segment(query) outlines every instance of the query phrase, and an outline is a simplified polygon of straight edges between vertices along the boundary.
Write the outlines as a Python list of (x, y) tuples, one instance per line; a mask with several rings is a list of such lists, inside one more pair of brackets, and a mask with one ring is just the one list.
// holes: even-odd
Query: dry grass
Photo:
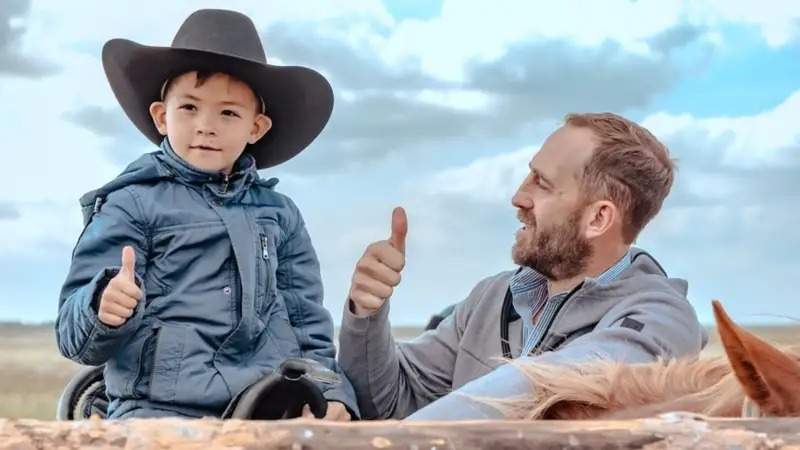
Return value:
[[(31, 418), (49, 420), (54, 418), (57, 399), (62, 389), (79, 366), (61, 357), (56, 347), (52, 324), (32, 326), (0, 323), (0, 355), (3, 359), (0, 365), (0, 417)], [(758, 335), (776, 344), (796, 344), (800, 339), (800, 325), (791, 327), (760, 327), (750, 328)], [(709, 330), (710, 341), (703, 355), (717, 355), (722, 353), (715, 331)], [(398, 327), (395, 331), (397, 338), (403, 340), (413, 338), (422, 330), (412, 327)]]
[(79, 366), (61, 356), (56, 347), (52, 325), (30, 326), (7, 324), (1, 324), (0, 329), (0, 353), (3, 359), (0, 369), (0, 417), (19, 417), (43, 419), (54, 419), (56, 403), (61, 390)]
[[(784, 326), (760, 326), (746, 327), (746, 329), (767, 341), (780, 347), (800, 344), (800, 325), (788, 325)], [(715, 329), (712, 328), (707, 330), (709, 336), (709, 340), (707, 345), (703, 351), (701, 356), (718, 356), (724, 353), (719, 340), (719, 337)]]

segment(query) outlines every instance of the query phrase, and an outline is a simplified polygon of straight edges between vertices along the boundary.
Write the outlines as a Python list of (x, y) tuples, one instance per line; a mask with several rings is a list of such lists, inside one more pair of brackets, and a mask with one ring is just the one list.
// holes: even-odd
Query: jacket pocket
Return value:
[(135, 335), (127, 345), (122, 346), (114, 356), (106, 362), (104, 375), (106, 385), (107, 395), (113, 399), (120, 398), (134, 398), (137, 396), (136, 385), (137, 378), (141, 372), (140, 358), (143, 352), (142, 347), (142, 342), (146, 339), (142, 336)]
[(187, 329), (183, 326), (168, 325), (162, 323), (154, 325), (155, 345), (153, 367), (150, 376), (150, 400), (164, 402), (172, 402), (175, 398), (181, 365), (184, 355), (184, 349)]
[(150, 333), (143, 341), (139, 354), (136, 376), (133, 382), (133, 390), (135, 397), (140, 398), (146, 396), (149, 389), (149, 385), (145, 385), (144, 382), (149, 382), (149, 376), (152, 372), (153, 365), (155, 358), (154, 352), (159, 332), (158, 328), (149, 327)]
[(272, 339), (273, 345), (277, 347), (282, 355), (300, 357), (300, 350), (298, 341), (294, 330), (288, 318), (285, 308), (279, 308), (276, 312), (272, 314), (267, 324), (268, 331)]

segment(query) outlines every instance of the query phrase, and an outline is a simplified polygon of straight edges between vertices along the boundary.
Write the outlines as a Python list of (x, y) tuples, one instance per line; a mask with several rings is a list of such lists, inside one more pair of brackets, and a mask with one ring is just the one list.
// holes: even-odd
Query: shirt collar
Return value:
[[(538, 301), (544, 301), (548, 299), (547, 286), (547, 280), (544, 275), (532, 268), (528, 267), (523, 267), (512, 275), (509, 286), (512, 296), (512, 303), (517, 313), (522, 317), (526, 317)], [(598, 284), (602, 285), (607, 284), (613, 281), (626, 269), (631, 265), (631, 252), (630, 248), (618, 261), (595, 278), (587, 277), (586, 280), (592, 280)]]
[[(510, 286), (512, 294), (520, 293), (537, 288), (546, 283), (546, 277), (534, 269), (529, 267), (523, 267), (511, 277)], [(595, 278), (587, 277), (588, 280), (592, 280), (600, 284), (607, 284), (615, 280), (621, 272), (628, 268), (631, 264), (631, 252), (629, 249), (617, 262)]]

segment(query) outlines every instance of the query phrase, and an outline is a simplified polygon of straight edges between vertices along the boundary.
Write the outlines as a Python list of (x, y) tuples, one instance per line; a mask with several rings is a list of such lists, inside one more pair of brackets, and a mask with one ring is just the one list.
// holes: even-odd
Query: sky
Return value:
[(668, 146), (680, 169), (664, 208), (635, 243), (656, 257), (671, 275), (689, 280), (689, 297), (703, 323), (712, 323), (711, 299), (720, 299), (734, 318), (744, 323), (788, 323), (786, 317), (799, 319), (800, 237), (800, 8), (795, 1), (606, 1), (602, 2), (317, 0), (313, 1), (114, 1), (0, 0), (0, 232), (0, 321), (43, 322), (56, 318), (58, 297), (82, 223), (78, 203), (81, 194), (104, 184), (142, 153), (156, 149), (133, 127), (116, 103), (99, 61), (102, 44), (119, 36), (147, 45), (168, 45), (183, 20), (195, 9), (210, 7), (234, 9), (248, 14), (258, 26), (270, 64), (310, 66), (328, 77), (336, 97), (332, 119), (319, 138), (296, 158), (260, 174), (281, 179), (276, 189), (292, 197), (302, 211), (321, 263), (326, 305), (338, 324), (355, 263), (370, 242), (389, 237), (392, 207), (405, 206), (409, 221), (406, 270), (391, 302), (391, 319), (394, 325), (420, 325), (443, 307), (463, 299), (480, 279), (514, 267), (509, 254), (518, 224), (509, 199), (527, 172), (527, 163), (568, 112), (615, 112), (643, 124)]

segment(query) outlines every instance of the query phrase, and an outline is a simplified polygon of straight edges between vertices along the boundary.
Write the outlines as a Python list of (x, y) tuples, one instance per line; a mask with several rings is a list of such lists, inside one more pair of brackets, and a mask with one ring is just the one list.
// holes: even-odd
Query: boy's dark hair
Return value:
[(216, 74), (223, 74), (228, 76), (247, 85), (253, 92), (259, 103), (260, 101), (260, 113), (265, 114), (265, 104), (263, 99), (260, 94), (255, 91), (249, 84), (237, 77), (228, 73), (222, 71), (208, 70), (189, 70), (168, 79), (163, 85), (161, 91), (160, 101), (164, 101), (168, 93), (172, 83), (175, 79), (185, 74), (193, 71), (197, 73), (196, 78), (195, 87), (200, 87), (211, 77)]

